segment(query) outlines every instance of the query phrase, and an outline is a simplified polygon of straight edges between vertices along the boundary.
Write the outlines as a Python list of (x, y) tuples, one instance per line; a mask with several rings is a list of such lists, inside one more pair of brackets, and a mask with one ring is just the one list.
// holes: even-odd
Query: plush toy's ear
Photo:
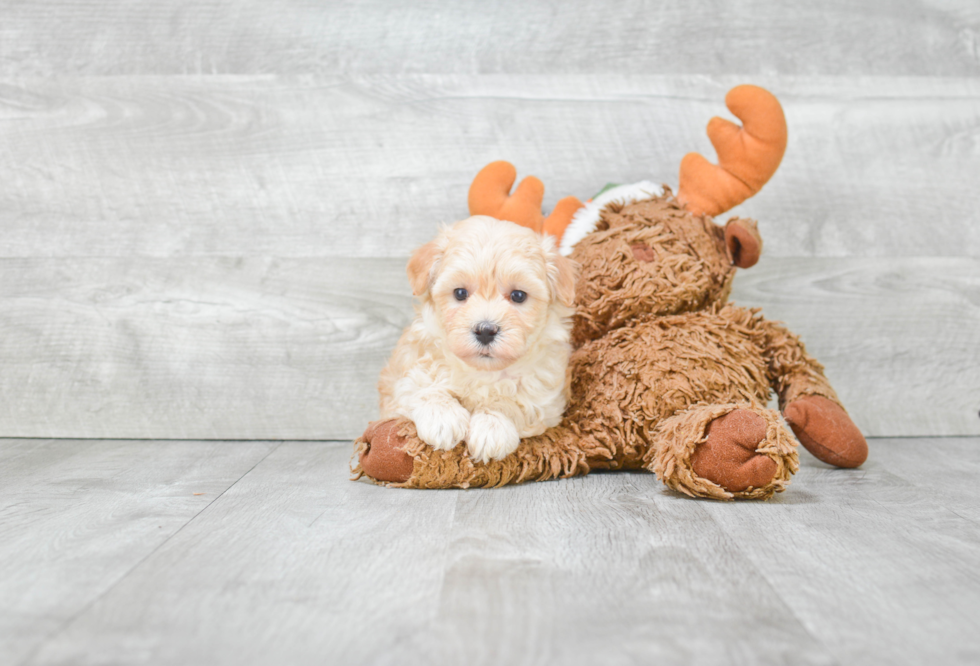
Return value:
[(549, 285), (553, 299), (568, 307), (574, 307), (575, 295), (575, 287), (578, 276), (579, 266), (575, 261), (561, 255), (557, 250), (555, 240), (550, 236), (545, 235), (542, 240), (545, 251)]
[(441, 249), (435, 240), (420, 247), (409, 260), (406, 269), (414, 296), (422, 296), (428, 289), (434, 268), (441, 254)]
[(757, 228), (757, 224), (753, 219), (733, 218), (725, 225), (725, 235), (726, 245), (733, 264), (740, 268), (747, 268), (756, 264), (760, 257), (762, 249), (762, 240)]

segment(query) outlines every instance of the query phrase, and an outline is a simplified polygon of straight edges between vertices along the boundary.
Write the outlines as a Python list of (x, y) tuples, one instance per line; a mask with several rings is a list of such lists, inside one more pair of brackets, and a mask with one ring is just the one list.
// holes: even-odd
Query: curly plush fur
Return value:
[[(410, 422), (397, 420), (373, 425), (358, 442), (354, 473), (403, 487), (428, 488), (492, 486), (581, 475), (593, 469), (644, 468), (654, 472), (671, 488), (697, 497), (762, 499), (785, 489), (797, 467), (796, 441), (776, 412), (766, 407), (772, 390), (799, 438), (817, 456), (839, 466), (859, 466), (867, 455), (866, 442), (845, 412), (819, 365), (795, 335), (757, 313), (727, 303), (736, 266), (751, 266), (762, 245), (753, 221), (734, 219), (721, 228), (708, 217), (689, 213), (666, 188), (664, 194), (640, 201), (606, 205), (595, 230), (577, 243), (571, 256), (582, 268), (577, 285), (571, 362), (571, 400), (561, 423), (540, 435), (523, 440), (515, 454), (487, 464), (472, 462), (461, 446), (451, 451), (434, 451), (419, 442)], [(375, 465), (373, 447), (383, 439), (384, 456), (396, 449), (412, 461), (410, 474), (391, 474), (384, 465)]]

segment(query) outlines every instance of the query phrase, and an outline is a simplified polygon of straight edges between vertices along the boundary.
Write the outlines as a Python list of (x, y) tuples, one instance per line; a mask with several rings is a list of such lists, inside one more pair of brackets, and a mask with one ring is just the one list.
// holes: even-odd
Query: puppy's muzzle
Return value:
[(476, 325), (473, 330), (474, 336), (481, 345), (486, 346), (490, 345), (494, 340), (500, 329), (498, 326), (490, 322), (484, 321)]

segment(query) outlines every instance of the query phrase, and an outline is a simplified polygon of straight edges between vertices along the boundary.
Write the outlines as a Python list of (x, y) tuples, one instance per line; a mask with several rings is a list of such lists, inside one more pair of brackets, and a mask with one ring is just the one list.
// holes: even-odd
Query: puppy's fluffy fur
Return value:
[(514, 451), (522, 437), (534, 436), (559, 423), (567, 401), (566, 369), (570, 352), (570, 327), (577, 265), (559, 254), (553, 239), (512, 223), (477, 215), (442, 230), (434, 240), (418, 249), (406, 267), (414, 294), (420, 299), (414, 322), (406, 329), (380, 379), (381, 419), (403, 416), (414, 421), (420, 439), (437, 449), (451, 449), (465, 439), (471, 457), (478, 460), (499, 459)]

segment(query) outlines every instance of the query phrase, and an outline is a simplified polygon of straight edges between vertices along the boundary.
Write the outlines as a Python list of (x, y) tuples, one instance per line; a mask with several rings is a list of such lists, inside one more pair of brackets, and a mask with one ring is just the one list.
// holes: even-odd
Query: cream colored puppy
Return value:
[(420, 439), (436, 449), (451, 449), (465, 439), (471, 457), (484, 462), (505, 457), (516, 449), (521, 438), (536, 435), (559, 423), (567, 401), (566, 369), (570, 352), (570, 323), (577, 265), (558, 253), (554, 240), (513, 223), (477, 215), (443, 229), (434, 240), (418, 249), (406, 266), (413, 292), (420, 300), (414, 321), (404, 332), (379, 381), (382, 419), (402, 416), (413, 421)]

